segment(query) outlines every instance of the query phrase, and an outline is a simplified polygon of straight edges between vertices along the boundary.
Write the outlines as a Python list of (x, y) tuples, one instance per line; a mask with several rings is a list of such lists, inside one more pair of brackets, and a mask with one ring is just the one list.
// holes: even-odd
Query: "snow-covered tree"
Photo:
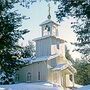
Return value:
[(21, 50), (20, 49), (21, 55), (23, 58), (33, 57), (35, 53), (35, 48), (33, 42), (29, 41), (28, 42), (28, 46), (27, 44), (24, 48), (23, 46)]
[(21, 21), (22, 23), (22, 19), (25, 19), (25, 16), (21, 16), (21, 14), (17, 13), (17, 11), (10, 10), (14, 8), (14, 4), (19, 2), (22, 6), (24, 6), (29, 7), (27, 6), (31, 3), (27, 2), (29, 3), (25, 3), (28, 1), (24, 0), (23, 1), (21, 0), (0, 0), (0, 68), (1, 68), (0, 70), (2, 74), (1, 75), (1, 80), (2, 84), (7, 84), (14, 83), (14, 80), (13, 75), (15, 74), (16, 70), (17, 70), (22, 67), (25, 63), (23, 61), (19, 60), (20, 56), (20, 55), (21, 54), (16, 52), (19, 47), (17, 44), (17, 43), (20, 38), (24, 38), (21, 36), (25, 34), (29, 31), (27, 29), (21, 30), (18, 28), (22, 25)]
[(76, 46), (80, 46), (78, 47), (80, 48), (76, 49), (85, 55), (89, 55), (90, 53), (90, 0), (52, 0), (54, 1), (58, 1), (59, 4), (58, 9), (56, 13), (56, 17), (57, 17), (59, 22), (60, 22), (62, 21), (64, 17), (66, 17), (70, 16), (76, 19), (78, 21), (74, 22), (71, 23), (73, 28), (74, 28), (74, 31), (77, 35), (77, 41), (79, 42), (75, 43)]

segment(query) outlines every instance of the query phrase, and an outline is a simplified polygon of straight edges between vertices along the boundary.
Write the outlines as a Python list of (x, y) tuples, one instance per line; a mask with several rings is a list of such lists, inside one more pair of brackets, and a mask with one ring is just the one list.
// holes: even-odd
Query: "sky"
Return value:
[[(29, 33), (24, 35), (23, 38), (24, 36), (24, 40), (20, 40), (19, 43), (19, 44), (24, 46), (28, 44), (28, 41), (32, 41), (32, 39), (34, 39), (38, 37), (41, 37), (41, 27), (39, 26), (43, 21), (47, 20), (48, 12), (48, 3), (44, 0), (41, 2), (33, 3), (30, 7), (29, 9), (23, 7), (18, 4), (15, 5), (15, 9), (19, 11), (18, 12), (26, 16), (31, 18), (29, 20), (25, 20), (22, 22), (22, 26), (21, 29), (27, 28), (30, 32)], [(69, 43), (68, 46), (69, 44), (69, 50), (70, 48), (72, 52), (72, 50), (74, 47), (70, 45), (70, 43), (68, 42), (72, 42), (76, 41), (76, 36), (72, 29), (71, 28), (71, 22), (75, 20), (72, 18), (68, 18), (70, 19), (63, 19), (65, 20), (61, 22), (59, 27), (59, 34), (60, 38), (64, 39), (65, 40)], [(57, 22), (57, 19), (55, 15), (55, 11), (57, 11), (57, 4), (55, 4), (52, 2), (50, 2), (50, 7), (51, 7), (50, 11), (51, 15), (51, 19), (56, 22)], [(77, 52), (77, 56), (79, 56), (78, 54)]]

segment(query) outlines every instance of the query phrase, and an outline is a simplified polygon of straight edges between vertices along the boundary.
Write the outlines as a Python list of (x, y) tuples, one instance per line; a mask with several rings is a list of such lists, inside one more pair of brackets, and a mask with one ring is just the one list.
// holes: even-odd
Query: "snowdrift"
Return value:
[(20, 84), (6, 85), (0, 85), (0, 90), (60, 90), (60, 87), (56, 86), (53, 86), (53, 84), (47, 83), (20, 83)]
[(85, 85), (87, 86), (83, 86), (77, 90), (90, 90), (90, 85)]

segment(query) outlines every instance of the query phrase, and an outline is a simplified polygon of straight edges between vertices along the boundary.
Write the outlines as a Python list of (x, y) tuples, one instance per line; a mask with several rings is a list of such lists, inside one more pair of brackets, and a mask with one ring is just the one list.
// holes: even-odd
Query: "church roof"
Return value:
[(38, 37), (40, 38), (33, 39), (33, 41), (37, 41), (40, 40), (51, 37), (55, 38), (60, 40), (61, 43), (67, 42), (64, 40), (59, 38), (59, 37), (48, 35), (49, 36)]
[(54, 55), (44, 56), (40, 57), (36, 57), (30, 58), (32, 57), (28, 58), (27, 58), (20, 59), (26, 62), (30, 62), (28, 63), (31, 64), (37, 62), (50, 60), (57, 57), (58, 56), (60, 55), (56, 54)]
[(55, 22), (49, 19), (45, 21), (40, 24), (40, 26), (50, 23), (52, 23), (58, 26), (60, 25)]
[(70, 65), (68, 64), (59, 64), (52, 70), (65, 70), (63, 69), (69, 68), (74, 72), (76, 73), (76, 69)]
[(37, 62), (50, 60), (57, 57), (58, 55), (56, 53), (55, 55), (51, 55), (47, 56), (38, 57), (35, 59), (31, 61), (33, 62)]
[(52, 70), (61, 70), (65, 68), (67, 66), (64, 64), (59, 64)]
[[(58, 54), (53, 54), (55, 55), (45, 56), (40, 57), (36, 57), (30, 58), (32, 57), (28, 58), (27, 58), (20, 59), (26, 62), (28, 62), (28, 64), (36, 63), (37, 62), (41, 62), (53, 59), (59, 56)], [(76, 73), (76, 69), (74, 67), (73, 68), (71, 64), (57, 64), (56, 68), (55, 66), (54, 68), (49, 65), (48, 68), (52, 68), (51, 69), (56, 71), (60, 70), (64, 70), (64, 69), (68, 68), (75, 73)]]

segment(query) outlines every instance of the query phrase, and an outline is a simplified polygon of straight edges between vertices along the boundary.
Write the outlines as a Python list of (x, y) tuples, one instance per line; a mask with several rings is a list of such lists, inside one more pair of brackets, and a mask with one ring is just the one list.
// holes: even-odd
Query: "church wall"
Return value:
[(41, 39), (36, 41), (36, 56), (38, 57), (42, 56), (46, 56), (55, 54), (59, 54), (65, 57), (65, 44), (60, 42), (60, 40), (55, 38), (56, 37), (46, 37), (48, 38)]
[(68, 62), (66, 58), (58, 56), (59, 57), (57, 57), (53, 59), (48, 61), (48, 64), (52, 67), (56, 67), (57, 64), (66, 64)]
[(56, 58), (55, 58), (51, 60), (50, 61), (50, 65), (53, 67), (55, 67), (57, 64)]
[(66, 64), (68, 61), (66, 58), (60, 55), (60, 57), (59, 55), (56, 59), (57, 64)]
[(32, 65), (27, 65), (29, 66), (26, 66), (22, 68), (17, 72), (19, 76), (19, 82), (27, 82), (27, 73), (29, 72), (33, 74), (32, 71)]
[(60, 40), (55, 38), (56, 37), (52, 37), (51, 40), (51, 54), (57, 54), (61, 55), (65, 57), (65, 44), (60, 42)]
[(48, 82), (54, 83), (53, 82), (53, 71), (50, 69), (48, 69)]
[(65, 43), (61, 43), (60, 46), (59, 54), (64, 57), (65, 57)]
[[(47, 65), (46, 62), (40, 62), (38, 63), (34, 63), (24, 67), (17, 72), (18, 75), (19, 73), (19, 81), (17, 82), (32, 82), (43, 81), (47, 81), (47, 74), (48, 76), (47, 67), (46, 69)], [(31, 81), (28, 81), (27, 78), (27, 73), (31, 73)], [(38, 80), (38, 72), (40, 72), (40, 80)]]
[(49, 69), (48, 72), (48, 81), (52, 83), (59, 84), (57, 85), (61, 86), (61, 79), (62, 81), (61, 72), (59, 71), (55, 71), (51, 69)]
[(66, 74), (62, 73), (61, 74), (61, 84), (65, 89), (66, 85)]
[[(61, 79), (62, 81), (61, 75), (61, 71), (55, 71), (50, 68), (49, 70), (48, 68), (48, 81), (56, 84), (56, 83), (61, 86)], [(55, 67), (58, 63), (56, 57), (55, 59), (49, 60), (48, 63), (51, 67)]]
[(53, 54), (57, 54), (57, 41), (55, 37), (52, 37), (51, 40), (51, 52), (52, 56)]
[(36, 55), (37, 57), (42, 56), (46, 56), (50, 55), (50, 38), (46, 38), (41, 40), (36, 41)]
[(57, 53), (57, 49), (56, 38), (51, 38), (51, 55), (56, 54)]
[(57, 63), (56, 58), (55, 58), (51, 60), (47, 60), (49, 61), (47, 62), (49, 66), (54, 67), (58, 64)]
[[(46, 81), (47, 80), (46, 76), (47, 78), (47, 67), (46, 69), (47, 65), (46, 67), (46, 62), (41, 62), (37, 63), (34, 63), (33, 66), (33, 82), (38, 81)], [(40, 80), (38, 80), (38, 72), (40, 72)]]

